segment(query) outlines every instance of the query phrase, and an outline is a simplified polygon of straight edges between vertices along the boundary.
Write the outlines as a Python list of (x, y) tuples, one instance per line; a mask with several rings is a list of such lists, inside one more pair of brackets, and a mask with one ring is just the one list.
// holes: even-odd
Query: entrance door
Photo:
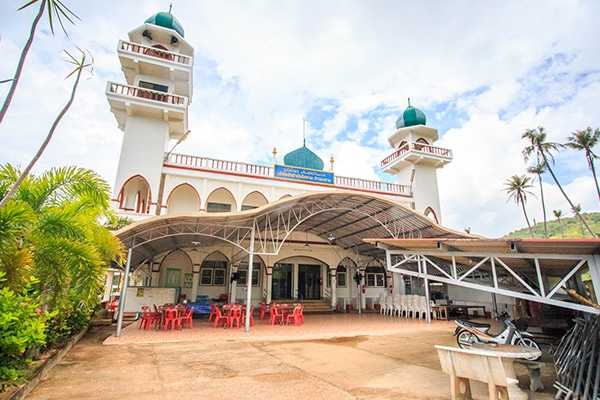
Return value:
[(312, 265), (300, 264), (298, 271), (298, 296), (308, 300), (316, 300), (321, 298), (321, 265)]
[(272, 300), (287, 299), (292, 299), (292, 264), (276, 264), (273, 269), (272, 282)]

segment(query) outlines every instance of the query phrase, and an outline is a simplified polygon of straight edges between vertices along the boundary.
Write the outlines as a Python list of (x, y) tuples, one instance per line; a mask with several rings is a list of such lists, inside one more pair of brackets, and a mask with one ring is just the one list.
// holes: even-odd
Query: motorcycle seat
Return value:
[(460, 322), (464, 325), (469, 326), (475, 328), (486, 328), (488, 329), (492, 326), (488, 323), (479, 323), (466, 320), (460, 320)]

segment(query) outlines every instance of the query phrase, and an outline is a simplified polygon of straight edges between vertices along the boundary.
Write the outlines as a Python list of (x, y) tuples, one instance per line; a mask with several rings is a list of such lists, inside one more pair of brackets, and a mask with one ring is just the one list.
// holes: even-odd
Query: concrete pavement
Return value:
[[(441, 371), (434, 344), (455, 345), (454, 323), (437, 321), (429, 325), (424, 322), (371, 314), (334, 314), (330, 315), (307, 315), (305, 326), (270, 326), (263, 321), (256, 321), (256, 325), (248, 334), (241, 329), (213, 329), (205, 319), (194, 320), (194, 332), (162, 332), (138, 330), (137, 322), (123, 329), (121, 339), (111, 336), (115, 328), (93, 328), (30, 394), (28, 399), (193, 399), (330, 399), (450, 399), (450, 378)], [(552, 364), (543, 368), (544, 393), (530, 393), (530, 399), (554, 399)], [(516, 366), (521, 388), (528, 394), (528, 379), (525, 369)], [(475, 398), (487, 399), (487, 387), (481, 383), (474, 383), (473, 388)], [(165, 340), (152, 340), (161, 337)]]

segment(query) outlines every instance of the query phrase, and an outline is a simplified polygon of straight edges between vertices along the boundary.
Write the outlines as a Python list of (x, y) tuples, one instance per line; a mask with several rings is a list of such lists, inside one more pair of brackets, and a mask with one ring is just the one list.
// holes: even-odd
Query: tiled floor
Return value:
[(269, 325), (268, 319), (260, 320), (255, 316), (255, 325), (246, 332), (245, 327), (229, 329), (221, 328), (213, 328), (213, 324), (208, 322), (207, 316), (193, 320), (193, 329), (186, 328), (179, 330), (157, 331), (153, 328), (148, 330), (139, 329), (139, 321), (135, 321), (122, 329), (119, 337), (112, 335), (104, 341), (105, 345), (132, 343), (172, 342), (183, 341), (235, 339), (250, 339), (289, 340), (293, 338), (312, 338), (353, 336), (359, 334), (378, 335), (413, 329), (436, 330), (447, 330), (450, 334), (456, 325), (451, 321), (434, 321), (430, 325), (424, 320), (401, 318), (381, 315), (376, 313), (329, 314), (305, 315), (305, 324), (300, 326), (288, 325)]

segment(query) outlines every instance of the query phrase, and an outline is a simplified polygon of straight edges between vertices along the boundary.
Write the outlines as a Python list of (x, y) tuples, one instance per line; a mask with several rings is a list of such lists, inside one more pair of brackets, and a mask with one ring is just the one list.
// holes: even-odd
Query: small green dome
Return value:
[(323, 170), (324, 166), (324, 162), (313, 152), (304, 145), (302, 147), (293, 151), (289, 153), (284, 156), (284, 164), (288, 166), (294, 166), (302, 168), (307, 168), (317, 170)]
[(426, 125), (426, 117), (424, 113), (420, 110), (409, 105), (405, 110), (401, 116), (397, 119), (396, 124), (397, 129), (411, 126), (420, 125)]
[(181, 37), (184, 37), (184, 30), (180, 22), (169, 12), (160, 12), (153, 15), (146, 20), (145, 23), (149, 23), (176, 31)]

